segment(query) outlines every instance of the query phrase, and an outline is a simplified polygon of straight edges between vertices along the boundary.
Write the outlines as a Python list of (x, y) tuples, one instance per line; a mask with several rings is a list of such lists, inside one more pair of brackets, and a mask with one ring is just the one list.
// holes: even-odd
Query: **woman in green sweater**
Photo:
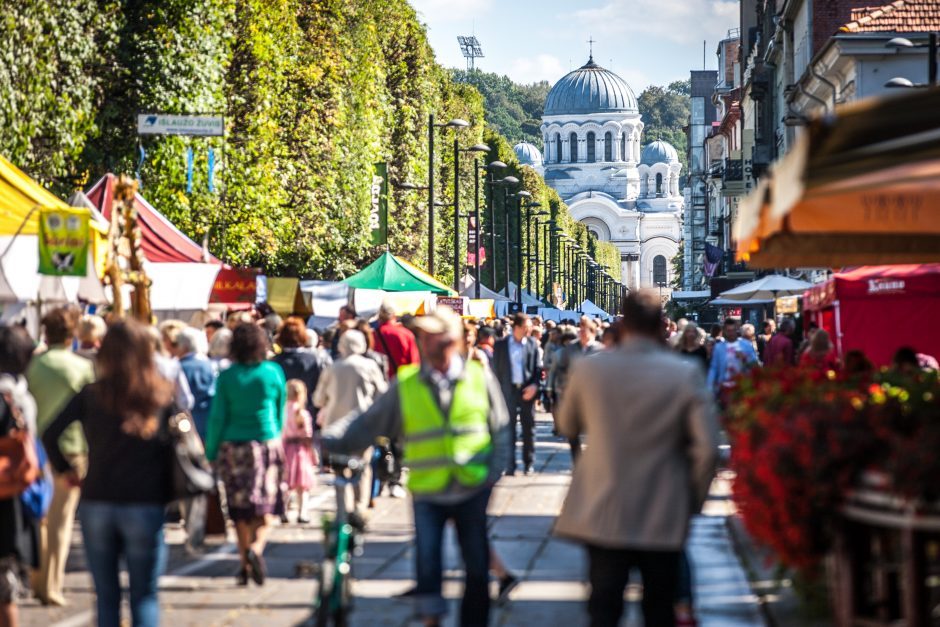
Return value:
[(284, 505), (280, 489), (283, 458), (281, 439), (286, 397), (286, 384), (282, 369), (276, 364), (265, 360), (268, 344), (267, 336), (260, 327), (250, 324), (240, 324), (233, 332), (230, 352), (233, 364), (219, 375), (207, 425), (206, 452), (208, 459), (213, 462), (224, 485), (229, 516), (235, 523), (242, 566), (238, 576), (238, 583), (246, 586), (249, 576), (258, 586), (264, 583), (266, 572), (263, 554), (271, 516), (280, 515)]

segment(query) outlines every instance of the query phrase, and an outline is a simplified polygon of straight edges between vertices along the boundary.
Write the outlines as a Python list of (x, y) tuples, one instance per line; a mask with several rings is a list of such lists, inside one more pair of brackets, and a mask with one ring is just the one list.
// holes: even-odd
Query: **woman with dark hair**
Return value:
[(280, 365), (265, 360), (268, 347), (267, 336), (264, 330), (254, 324), (242, 324), (234, 328), (230, 352), (233, 364), (219, 375), (207, 426), (206, 453), (209, 460), (213, 461), (224, 485), (229, 516), (235, 523), (242, 567), (237, 578), (239, 585), (246, 585), (250, 576), (259, 586), (265, 582), (266, 570), (263, 555), (271, 516), (283, 513), (283, 500), (280, 487), (283, 464), (281, 433), (284, 422), (286, 395), (286, 379)]
[(273, 357), (272, 361), (280, 366), (283, 371), (285, 380), (298, 379), (302, 381), (309, 392), (306, 409), (313, 415), (317, 414), (312, 399), (312, 392), (316, 387), (323, 371), (331, 362), (329, 355), (324, 351), (311, 351), (307, 349), (308, 339), (308, 333), (304, 321), (298, 317), (291, 316), (279, 328), (275, 342), (281, 347), (281, 352)]
[[(0, 500), (0, 625), (18, 625), (16, 599), (24, 597), (29, 585), (28, 570), (39, 566), (39, 523), (24, 512), (19, 496)], [(28, 390), (24, 375), (35, 346), (23, 327), (16, 326), (1, 326), (0, 331), (0, 436), (6, 436), (12, 431), (26, 428), (34, 437), (36, 433), (36, 405)]]
[(97, 624), (102, 627), (120, 626), (121, 588), (119, 578), (120, 559), (125, 558), (129, 574), (132, 623), (136, 626), (159, 626), (158, 579), (165, 565), (166, 551), (163, 534), (164, 510), (170, 499), (171, 472), (169, 443), (165, 437), (159, 437), (174, 409), (172, 384), (161, 376), (155, 364), (153, 345), (146, 327), (133, 320), (113, 324), (103, 340), (97, 356), (97, 381), (87, 385), (73, 397), (44, 433), (43, 440), (53, 467), (75, 485), (79, 485), (79, 474), (59, 446), (61, 434), (75, 421), (81, 423), (88, 442), (88, 470), (83, 482), (79, 513), (87, 562), (94, 581), (97, 598)]

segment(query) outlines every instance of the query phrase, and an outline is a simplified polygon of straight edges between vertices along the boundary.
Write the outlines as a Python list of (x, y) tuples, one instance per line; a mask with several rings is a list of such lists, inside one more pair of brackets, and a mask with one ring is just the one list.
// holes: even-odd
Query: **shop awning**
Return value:
[(378, 290), (389, 292), (411, 292), (428, 291), (441, 295), (456, 295), (455, 291), (408, 262), (386, 251), (378, 259), (358, 273), (344, 280), (347, 285), (354, 288)]
[(900, 97), (879, 97), (839, 107), (834, 114), (812, 121), (787, 155), (771, 167), (769, 178), (742, 201), (734, 227), (738, 258), (755, 267), (838, 267), (850, 265), (940, 262), (940, 89), (914, 90)]

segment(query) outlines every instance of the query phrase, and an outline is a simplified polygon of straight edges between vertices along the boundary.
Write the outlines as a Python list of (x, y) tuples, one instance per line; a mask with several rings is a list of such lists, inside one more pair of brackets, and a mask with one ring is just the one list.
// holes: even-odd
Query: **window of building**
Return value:
[(604, 159), (607, 163), (613, 161), (613, 156), (612, 133), (609, 131), (605, 133), (604, 155)]
[(657, 197), (663, 197), (663, 177), (661, 173), (656, 173), (656, 193)]
[(563, 151), (562, 146), (562, 140), (559, 133), (556, 133), (555, 138), (555, 162), (560, 163), (562, 160)]
[(626, 161), (626, 151), (627, 139), (625, 131), (622, 135), (621, 148), (621, 156), (620, 154), (621, 161)]
[(587, 162), (594, 163), (596, 159), (596, 136), (594, 132), (589, 132), (587, 135), (587, 141), (586, 152)]
[(705, 124), (705, 101), (704, 97), (694, 97), (692, 101), (691, 122), (693, 125), (698, 124)]
[(665, 257), (661, 255), (657, 255), (653, 260), (653, 283), (656, 285), (663, 285), (667, 284), (667, 261)]
[(572, 132), (569, 137), (569, 144), (570, 162), (575, 163), (578, 161), (578, 141), (577, 134)]

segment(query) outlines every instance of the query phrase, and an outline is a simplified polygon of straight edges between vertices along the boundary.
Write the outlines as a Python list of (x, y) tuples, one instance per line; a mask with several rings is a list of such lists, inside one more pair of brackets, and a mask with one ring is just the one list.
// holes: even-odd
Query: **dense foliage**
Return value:
[(683, 167), (682, 174), (688, 174), (688, 164), (686, 151), (687, 139), (684, 128), (689, 122), (691, 99), (690, 81), (674, 81), (665, 87), (657, 86), (648, 86), (638, 97), (638, 105), (644, 124), (644, 144), (660, 139), (667, 142), (676, 148)]
[[(389, 248), (420, 266), (426, 264), (428, 211), (426, 194), (398, 188), (396, 183), (428, 184), (428, 115), (434, 113), (440, 123), (458, 117), (472, 123), (466, 130), (435, 130), (437, 199), (446, 205), (454, 201), (454, 138), (462, 149), (482, 142), (486, 123), (514, 141), (536, 131), (548, 84), (519, 87), (495, 75), (455, 75), (438, 65), (413, 8), (404, 0), (20, 0), (9, 4), (0, 25), (3, 44), (0, 54), (0, 152), (61, 195), (87, 187), (105, 173), (139, 172), (144, 196), (188, 235), (231, 264), (263, 268), (267, 273), (331, 278), (348, 276), (382, 252), (371, 244), (367, 223), (373, 163), (387, 161), (390, 181)], [(224, 114), (226, 134), (220, 138), (137, 136), (135, 119), (140, 112)], [(447, 283), (453, 281), (454, 207), (436, 207), (436, 274)], [(468, 215), (473, 209), (473, 163), (468, 153), (461, 153), (459, 214)], [(542, 197), (550, 192), (539, 177), (525, 174), (525, 185)], [(194, 155), (192, 190), (187, 191), (187, 153)], [(214, 191), (208, 186), (210, 150), (215, 158)], [(518, 172), (511, 150), (499, 153)], [(567, 216), (556, 195), (550, 202)], [(599, 247), (600, 258), (611, 252)]]
[(546, 98), (552, 85), (545, 81), (525, 85), (516, 83), (506, 76), (474, 69), (470, 71), (460, 70), (451, 70), (454, 81), (471, 85), (481, 93), (485, 100), (486, 122), (488, 126), (514, 144), (524, 140), (542, 148), (542, 137), (539, 128)]

